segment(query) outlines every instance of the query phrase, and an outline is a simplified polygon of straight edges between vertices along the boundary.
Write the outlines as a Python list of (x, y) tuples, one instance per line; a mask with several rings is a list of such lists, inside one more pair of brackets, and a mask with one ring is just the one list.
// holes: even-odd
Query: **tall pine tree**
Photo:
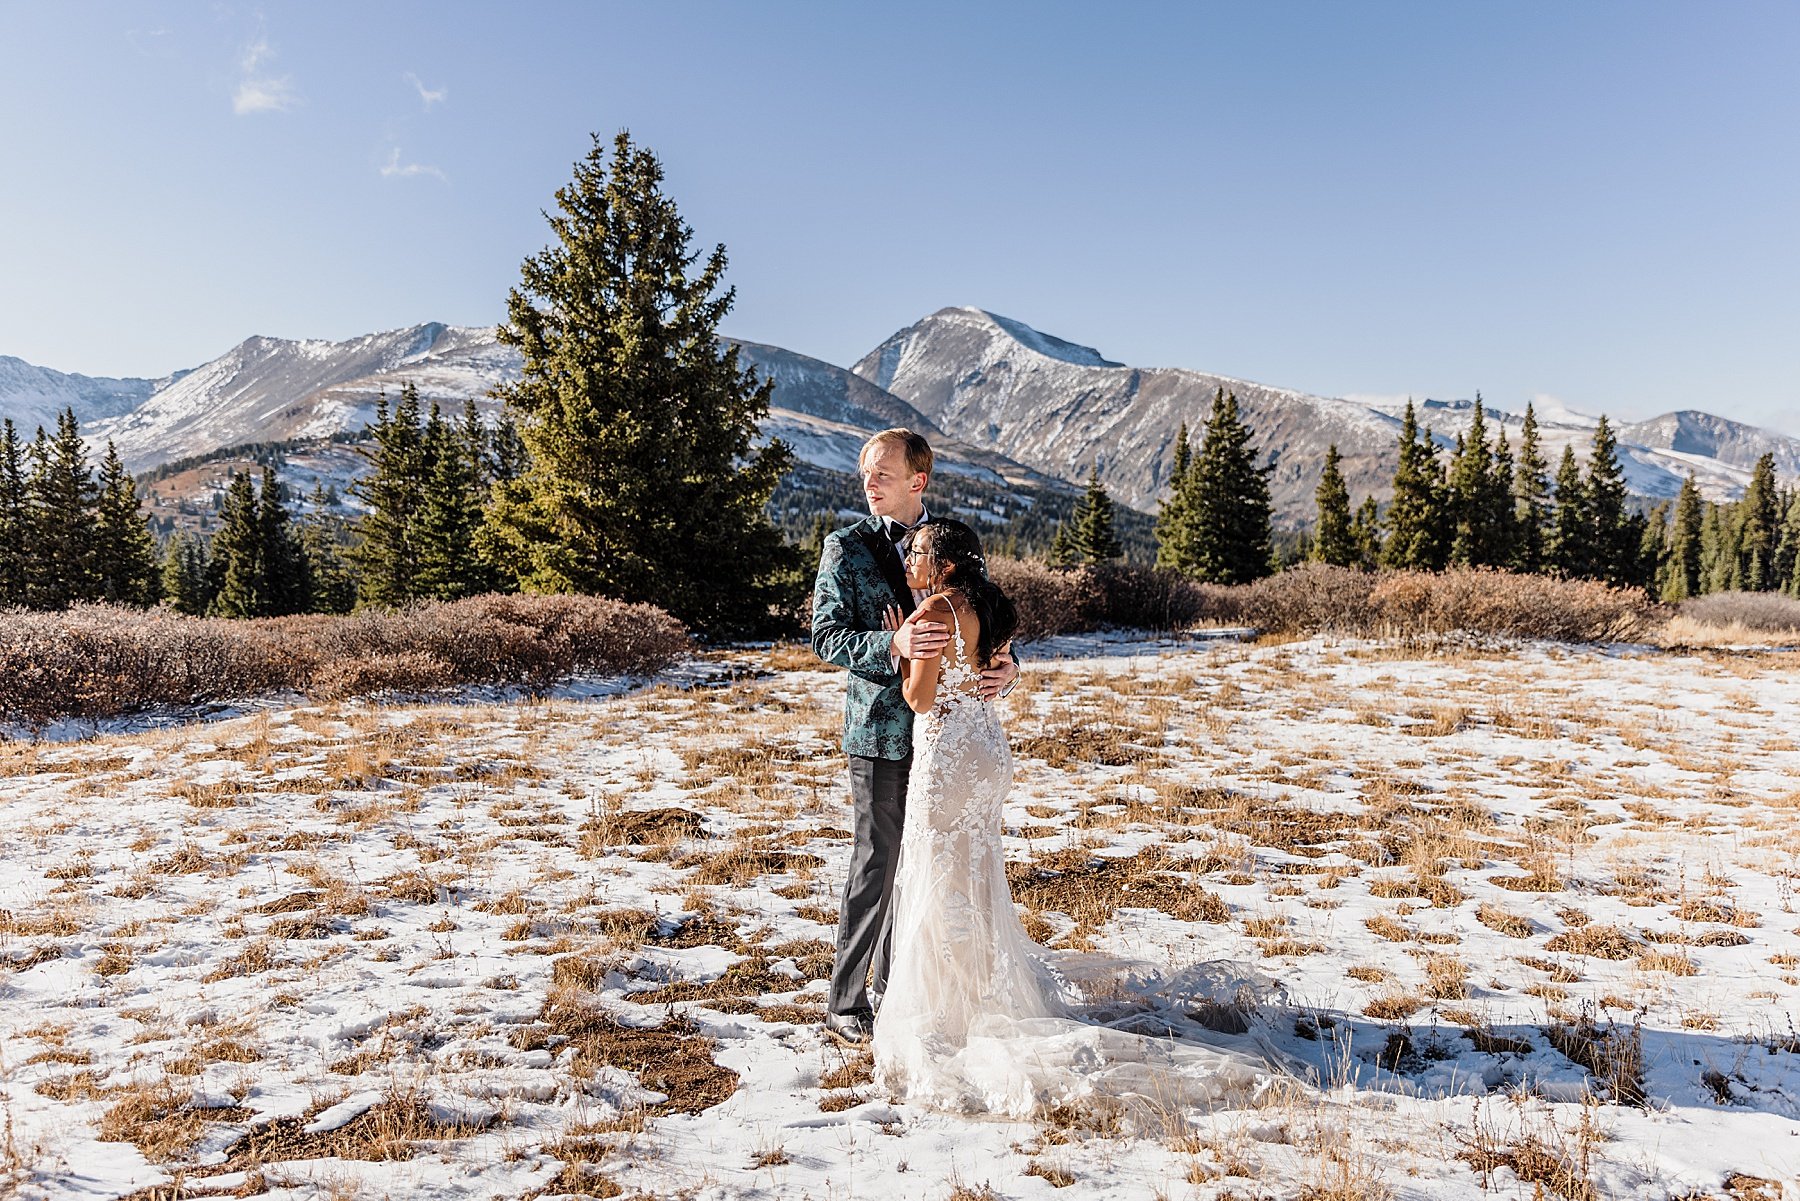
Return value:
[(1795, 487), (1787, 500), (1781, 534), (1777, 548), (1777, 572), (1782, 592), (1792, 596), (1800, 596), (1800, 487)]
[(757, 422), (767, 411), (773, 384), (742, 365), (735, 345), (720, 346), (717, 329), (736, 297), (722, 282), (727, 258), (722, 244), (704, 258), (689, 248), (693, 233), (662, 188), (664, 174), (656, 156), (619, 133), (610, 158), (599, 137), (556, 198), (553, 244), (525, 261), (498, 337), (524, 355), (521, 379), (494, 389), (516, 420), (529, 460), (519, 476), (497, 484), (480, 537), (487, 556), (521, 589), (534, 592), (587, 592), (658, 604), (685, 622), (712, 633), (741, 633), (764, 624), (795, 554), (765, 516), (765, 505), (793, 459), (779, 440), (756, 450)]
[(6, 417), (0, 437), (0, 608), (26, 605), (29, 599), (27, 590), (30, 560), (35, 541), (34, 522), (25, 464), (25, 447), (12, 420)]
[(344, 555), (340, 535), (341, 520), (333, 513), (334, 502), (319, 482), (315, 482), (314, 490), (308, 499), (308, 512), (300, 522), (298, 535), (310, 584), (312, 611), (333, 614), (347, 614), (354, 608), (357, 598), (357, 583), (354, 571)]
[(1628, 510), (1626, 486), (1622, 469), (1617, 457), (1617, 442), (1608, 418), (1602, 414), (1595, 428), (1590, 459), (1584, 486), (1586, 509), (1584, 522), (1592, 550), (1589, 575), (1621, 587), (1644, 583), (1639, 557), (1644, 520)]
[(1158, 544), (1156, 565), (1191, 572), (1191, 517), (1187, 506), (1188, 478), (1192, 465), (1192, 455), (1187, 425), (1184, 420), (1180, 425), (1173, 451), (1173, 459), (1167, 485), (1167, 495), (1161, 502), (1155, 527), (1155, 536)]
[(1257, 449), (1249, 443), (1254, 434), (1241, 418), (1235, 395), (1219, 389), (1209, 414), (1201, 445), (1188, 474), (1185, 503), (1189, 511), (1191, 558), (1190, 574), (1203, 581), (1225, 584), (1247, 583), (1272, 573), (1271, 512), (1267, 476), (1273, 467), (1256, 465)]
[(1737, 507), (1737, 564), (1733, 586), (1746, 591), (1769, 591), (1779, 589), (1781, 582), (1776, 560), (1784, 514), (1780, 502), (1772, 453), (1764, 453), (1756, 462), (1751, 479)]
[(209, 561), (205, 541), (184, 529), (174, 534), (167, 542), (162, 567), (162, 592), (171, 607), (177, 612), (195, 616), (204, 615), (209, 609), (212, 593), (208, 567)]
[(1492, 453), (1486, 437), (1484, 407), (1478, 391), (1469, 430), (1460, 440), (1450, 465), (1446, 494), (1446, 508), (1452, 534), (1447, 562), (1459, 566), (1493, 566), (1497, 561), (1501, 539), (1496, 528), (1498, 515), (1490, 505), (1495, 488)]
[(125, 470), (113, 443), (109, 439), (102, 464), (94, 534), (94, 558), (98, 599), (140, 607), (154, 605), (161, 599), (161, 582), (155, 540), (140, 509), (134, 480)]
[(267, 603), (267, 584), (263, 560), (264, 539), (255, 487), (248, 472), (234, 472), (225, 496), (220, 528), (211, 542), (209, 561), (211, 598), (207, 613), (221, 617), (244, 618), (264, 615)]
[(1448, 548), (1443, 539), (1444, 513), (1443, 486), (1434, 443), (1429, 430), (1420, 433), (1412, 400), (1408, 398), (1399, 439), (1399, 459), (1393, 482), (1393, 496), (1387, 512), (1388, 529), (1383, 545), (1383, 566), (1399, 569), (1434, 570), (1441, 568)]
[(1114, 531), (1114, 504), (1099, 480), (1097, 462), (1092, 468), (1085, 493), (1072, 514), (1074, 528), (1069, 540), (1070, 549), (1078, 562), (1093, 564), (1109, 563), (1120, 557), (1122, 550)]
[(418, 596), (417, 516), (423, 501), (427, 478), (427, 452), (417, 389), (410, 381), (403, 385), (400, 401), (390, 414), (385, 396), (378, 397), (376, 421), (371, 425), (372, 445), (364, 451), (371, 468), (352, 488), (368, 507), (356, 525), (357, 540), (350, 553), (359, 573), (360, 600), (372, 606), (394, 607)]
[(1317, 528), (1310, 555), (1313, 561), (1338, 566), (1355, 566), (1360, 562), (1360, 551), (1355, 538), (1347, 488), (1341, 470), (1341, 457), (1334, 442), (1329, 446), (1319, 485), (1316, 490)]
[(1380, 563), (1382, 550), (1381, 517), (1378, 503), (1374, 495), (1369, 495), (1357, 509), (1352, 522), (1352, 538), (1357, 551), (1357, 565), (1366, 570), (1375, 570)]
[(480, 419), (469, 402), (460, 426), (434, 420), (427, 428), (432, 468), (416, 523), (419, 567), (416, 583), (419, 595), (448, 600), (474, 595), (492, 589), (491, 572), (475, 553), (472, 539), (481, 522), (483, 500), (487, 485), (484, 466), (485, 440)]
[(1572, 445), (1565, 444), (1555, 480), (1554, 507), (1545, 544), (1545, 564), (1553, 573), (1566, 577), (1584, 577), (1591, 574), (1594, 561), (1587, 518), (1589, 507), (1586, 488)]
[(28, 593), (35, 608), (59, 609), (77, 601), (97, 599), (99, 594), (94, 537), (98, 492), (72, 407), (59, 414), (55, 437), (47, 437), (41, 428), (33, 449), (34, 465), (29, 485), (32, 511), (34, 580), (28, 581)]
[(264, 592), (262, 615), (280, 616), (312, 611), (312, 585), (308, 561), (286, 505), (285, 489), (272, 465), (264, 464), (257, 517), (260, 534)]
[(1667, 552), (1658, 590), (1661, 601), (1675, 603), (1701, 594), (1702, 581), (1702, 548), (1703, 504), (1694, 475), (1690, 472), (1678, 493), (1671, 517)]
[(1546, 565), (1546, 542), (1550, 511), (1550, 483), (1548, 475), (1548, 463), (1543, 454), (1539, 429), (1532, 403), (1528, 402), (1523, 421), (1520, 446), (1512, 483), (1514, 526), (1512, 565), (1515, 570), (1528, 573), (1540, 572)]

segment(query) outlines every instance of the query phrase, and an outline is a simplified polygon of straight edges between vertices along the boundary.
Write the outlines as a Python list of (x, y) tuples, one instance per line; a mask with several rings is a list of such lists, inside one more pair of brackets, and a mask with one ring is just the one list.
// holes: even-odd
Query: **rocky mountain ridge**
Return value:
[[(973, 308), (946, 308), (896, 333), (848, 369), (768, 344), (739, 341), (741, 356), (776, 383), (763, 437), (782, 437), (815, 469), (853, 475), (857, 448), (870, 430), (908, 424), (934, 440), (945, 468), (1002, 489), (1078, 488), (1094, 464), (1116, 500), (1152, 514), (1165, 488), (1176, 431), (1185, 421), (1195, 442), (1216, 393), (1234, 392), (1267, 463), (1278, 520), (1291, 525), (1307, 522), (1327, 445), (1338, 445), (1352, 497), (1386, 496), (1394, 467), (1400, 405), (1324, 397), (1188, 368), (1138, 368), (1006, 317)], [(490, 388), (519, 375), (520, 356), (497, 340), (492, 327), (459, 327), (432, 322), (338, 342), (252, 337), (206, 364), (156, 380), (84, 378), (0, 356), (0, 415), (13, 417), (26, 437), (71, 404), (94, 443), (111, 438), (133, 471), (243, 443), (318, 439), (358, 430), (372, 418), (377, 397), (412, 381), (425, 399), (457, 411), (469, 397), (491, 412)], [(1759, 454), (1772, 452), (1783, 475), (1800, 478), (1800, 440), (1700, 411), (1686, 410), (1618, 427), (1622, 461), (1632, 490), (1651, 498), (1672, 496), (1690, 470), (1708, 495), (1721, 500), (1740, 493)], [(1549, 402), (1537, 414), (1552, 465), (1566, 443), (1585, 459), (1595, 419)], [(1422, 399), (1418, 419), (1447, 449), (1473, 416), (1474, 401)], [(1485, 405), (1485, 416), (1518, 446), (1520, 414)]]

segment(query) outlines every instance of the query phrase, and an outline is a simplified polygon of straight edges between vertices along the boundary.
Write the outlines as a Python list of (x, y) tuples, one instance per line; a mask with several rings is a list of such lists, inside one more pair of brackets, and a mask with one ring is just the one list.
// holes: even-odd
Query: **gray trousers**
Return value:
[(854, 845), (843, 894), (837, 938), (837, 952), (828, 995), (828, 1009), (834, 1014), (870, 1009), (870, 984), (876, 993), (884, 991), (889, 963), (891, 932), (890, 904), (899, 854), (911, 757), (889, 760), (850, 755), (849, 762), (850, 789), (854, 816)]

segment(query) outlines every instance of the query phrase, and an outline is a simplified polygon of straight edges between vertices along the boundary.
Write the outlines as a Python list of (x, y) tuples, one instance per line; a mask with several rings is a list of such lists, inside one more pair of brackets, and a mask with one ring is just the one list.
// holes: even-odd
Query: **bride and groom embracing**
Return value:
[(897, 1098), (957, 1110), (1028, 1116), (1040, 1106), (1096, 1094), (1178, 1105), (1260, 1090), (1268, 1080), (1267, 1060), (1251, 1047), (1200, 1046), (1181, 1003), (1119, 1004), (1131, 986), (1122, 978), (1098, 981), (1105, 999), (1095, 1003), (1072, 980), (1075, 957), (1057, 957), (1030, 940), (1013, 906), (1004, 868), (1002, 820), (1014, 765), (993, 701), (1017, 680), (1010, 640), (1017, 624), (1013, 605), (988, 577), (978, 537), (967, 524), (928, 515), (923, 501), (934, 461), (927, 441), (910, 430), (890, 428), (871, 437), (858, 462), (871, 517), (827, 536), (815, 585), (811, 643), (817, 655), (848, 670), (843, 744), (849, 763), (855, 838), (841, 910), (825, 1028), (840, 1043), (872, 1045), (877, 1082)]

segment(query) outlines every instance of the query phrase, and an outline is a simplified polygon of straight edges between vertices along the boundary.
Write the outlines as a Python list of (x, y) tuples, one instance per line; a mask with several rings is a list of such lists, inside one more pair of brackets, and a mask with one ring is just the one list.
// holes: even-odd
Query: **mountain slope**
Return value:
[(973, 308), (945, 308), (891, 337), (855, 365), (855, 373), (909, 402), (950, 434), (1070, 481), (1084, 480), (1093, 463), (1116, 500), (1151, 511), (1164, 488), (1178, 428), (1185, 421), (1196, 444), (1213, 397), (1221, 389), (1235, 394), (1267, 460), (1275, 464), (1269, 483), (1278, 513), (1296, 514), (1309, 505), (1327, 444), (1338, 443), (1352, 492), (1368, 492), (1393, 472), (1388, 460), (1399, 422), (1366, 406), (1184, 369), (1141, 369), (1111, 362), (1094, 350), (1040, 334), (1019, 323)]
[[(1093, 463), (1115, 498), (1151, 512), (1164, 492), (1177, 429), (1185, 421), (1197, 446), (1213, 398), (1220, 389), (1235, 394), (1265, 463), (1273, 464), (1269, 487), (1278, 520), (1302, 525), (1315, 515), (1314, 493), (1328, 446), (1337, 444), (1353, 502), (1370, 493), (1386, 500), (1396, 464), (1401, 405), (1373, 405), (1323, 397), (1192, 370), (1136, 368), (1108, 360), (1100, 352), (1041, 333), (1013, 320), (973, 308), (946, 308), (893, 335), (853, 366), (855, 373), (911, 403), (948, 433), (1074, 483), (1084, 480)], [(1618, 428), (1622, 464), (1631, 490), (1650, 498), (1673, 496), (1690, 470), (1707, 496), (1723, 500), (1741, 494), (1757, 455), (1770, 450), (1789, 479), (1800, 474), (1800, 440), (1703, 413), (1684, 412)], [(1538, 415), (1551, 468), (1567, 443), (1585, 463), (1596, 419), (1547, 401)], [(1418, 406), (1419, 420), (1447, 450), (1471, 420), (1474, 402), (1426, 400)], [(1515, 451), (1520, 440), (1522, 416), (1487, 407), (1487, 419), (1504, 427)]]
[[(63, 404), (75, 404), (90, 442), (114, 441), (130, 470), (141, 472), (172, 461), (252, 442), (293, 442), (356, 432), (373, 419), (377, 397), (384, 391), (392, 398), (410, 381), (425, 400), (455, 411), (471, 396), (485, 412), (498, 408), (487, 394), (496, 385), (520, 378), (520, 353), (498, 342), (492, 327), (458, 327), (427, 323), (343, 341), (250, 338), (216, 359), (164, 381), (87, 379), (38, 368), (14, 359), (0, 360), (0, 413), (15, 417), (30, 435), (41, 412), (51, 424)], [(775, 382), (771, 411), (761, 425), (762, 438), (781, 437), (793, 445), (800, 460), (829, 471), (854, 476), (858, 451), (870, 432), (896, 425), (915, 427), (933, 441), (944, 470), (983, 480), (995, 487), (1070, 489), (1059, 481), (947, 436), (910, 405), (843, 368), (775, 346), (739, 341), (741, 359)]]
[(22, 439), (30, 440), (39, 426), (53, 432), (59, 412), (72, 407), (78, 420), (84, 423), (133, 411), (168, 381), (133, 378), (117, 379), (65, 373), (33, 365), (15, 357), (0, 355), (0, 416), (12, 418)]

